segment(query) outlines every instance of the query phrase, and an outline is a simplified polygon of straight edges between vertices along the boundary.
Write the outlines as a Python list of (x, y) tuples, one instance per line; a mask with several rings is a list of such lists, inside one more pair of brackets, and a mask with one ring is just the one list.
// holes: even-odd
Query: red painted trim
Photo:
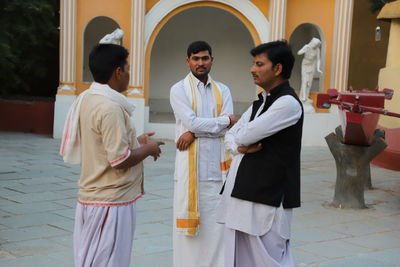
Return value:
[(128, 148), (127, 152), (121, 157), (115, 160), (110, 163), (112, 167), (113, 167), (119, 164), (120, 163), (121, 163), (125, 160), (130, 156), (130, 149)]

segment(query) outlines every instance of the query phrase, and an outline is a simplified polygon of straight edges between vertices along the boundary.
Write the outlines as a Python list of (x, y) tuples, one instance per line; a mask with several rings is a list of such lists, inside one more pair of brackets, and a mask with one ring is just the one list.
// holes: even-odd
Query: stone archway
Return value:
[(229, 12), (223, 9), (209, 6), (197, 6), (185, 10), (172, 17), (162, 28), (155, 39), (152, 47), (150, 61), (150, 86), (148, 92), (149, 102), (149, 122), (156, 122), (173, 123), (174, 119), (169, 102), (169, 91), (171, 86), (183, 78), (189, 71), (185, 63), (186, 49), (190, 42), (198, 40), (205, 40), (212, 46), (215, 59), (211, 75), (214, 79), (222, 82), (230, 87), (234, 103), (235, 114), (242, 114), (256, 96), (256, 90), (249, 73), (252, 58), (249, 53), (250, 49), (256, 45), (248, 29), (239, 19)]
[[(297, 52), (314, 37), (321, 40), (321, 69), (323, 73), (324, 73), (324, 69), (326, 52), (326, 43), (321, 30), (317, 25), (309, 23), (305, 23), (298, 26), (293, 32), (290, 37), (289, 42), (292, 48), (295, 58), (295, 62), (290, 80), (291, 86), (297, 90), (300, 90), (301, 82), (301, 64), (303, 56), (297, 55)], [(323, 79), (324, 74), (319, 77), (315, 76), (312, 85), (311, 92), (319, 92), (323, 90), (323, 85), (324, 77)]]
[(219, 6), (224, 9), (230, 10), (238, 16), (242, 16), (246, 23), (247, 27), (252, 30), (253, 39), (258, 39), (259, 43), (267, 42), (269, 39), (269, 22), (262, 12), (250, 1), (226, 0), (200, 1), (198, 0), (170, 0), (166, 1), (160, 1), (146, 14), (145, 29), (145, 47), (148, 48), (149, 42), (150, 44), (152, 35), (164, 18), (168, 17), (172, 13), (180, 9), (184, 9), (188, 6)]
[(84, 32), (83, 59), (83, 82), (92, 82), (93, 78), (91, 74), (89, 69), (88, 60), (89, 54), (92, 48), (99, 42), (101, 38), (110, 33), (114, 31), (115, 29), (120, 28), (117, 22), (109, 17), (103, 16), (99, 16), (94, 18), (89, 22), (85, 28)]

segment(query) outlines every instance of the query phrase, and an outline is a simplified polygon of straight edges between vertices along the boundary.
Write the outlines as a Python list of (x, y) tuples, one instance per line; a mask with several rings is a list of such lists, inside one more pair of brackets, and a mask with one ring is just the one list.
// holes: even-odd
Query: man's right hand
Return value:
[(233, 114), (231, 115), (229, 115), (230, 125), (229, 123), (228, 128), (230, 128), (238, 121), (237, 117)]
[(176, 143), (176, 145), (177, 149), (181, 151), (185, 151), (195, 139), (195, 137), (193, 133), (189, 131), (183, 133), (179, 138)]
[(121, 163), (115, 166), (114, 167), (114, 168), (119, 169), (123, 169), (130, 168), (136, 165), (141, 162), (146, 158), (150, 156), (154, 157), (155, 162), (161, 153), (160, 145), (164, 145), (164, 142), (151, 139), (147, 136), (154, 135), (154, 133), (148, 133), (144, 135), (137, 141), (141, 142), (141, 146), (135, 149), (131, 150), (131, 154), (130, 157)]

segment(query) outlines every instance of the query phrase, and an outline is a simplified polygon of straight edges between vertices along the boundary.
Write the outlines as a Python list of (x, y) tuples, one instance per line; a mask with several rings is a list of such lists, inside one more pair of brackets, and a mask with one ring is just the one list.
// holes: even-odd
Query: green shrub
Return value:
[(59, 1), (55, 0), (2, 0), (0, 3), (0, 94), (4, 96), (17, 95), (46, 96), (55, 96), (58, 84), (59, 55)]

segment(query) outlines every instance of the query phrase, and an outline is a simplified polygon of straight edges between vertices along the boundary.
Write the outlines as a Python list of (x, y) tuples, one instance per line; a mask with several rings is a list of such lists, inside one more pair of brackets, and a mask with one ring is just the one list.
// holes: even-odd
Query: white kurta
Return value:
[[(238, 247), (242, 247), (244, 243), (250, 242), (256, 244), (253, 249), (269, 242), (264, 240), (267, 235), (274, 240), (275, 244), (280, 237), (285, 242), (290, 239), (290, 230), (292, 211), (291, 209), (285, 209), (238, 199), (231, 196), (235, 181), (237, 171), (244, 154), (237, 153), (237, 146), (242, 145), (247, 146), (256, 143), (264, 138), (272, 135), (283, 129), (293, 125), (300, 119), (302, 112), (301, 107), (297, 100), (291, 96), (282, 96), (275, 101), (268, 110), (259, 116), (264, 104), (261, 105), (257, 112), (254, 120), (249, 122), (252, 110), (252, 106), (244, 113), (238, 123), (231, 128), (227, 133), (225, 137), (225, 148), (234, 155), (225, 186), (224, 192), (218, 207), (218, 216), (217, 221), (224, 224), (227, 229), (225, 235), (226, 256), (225, 260), (226, 262), (225, 266), (234, 266), (235, 262), (235, 251), (245, 253), (247, 256), (255, 250), (248, 250), (238, 250)], [(244, 259), (252, 259), (251, 254), (248, 258), (241, 254), (242, 263), (236, 261), (236, 266), (240, 267), (245, 266), (244, 263), (250, 264), (255, 264), (259, 263), (261, 265), (246, 265), (249, 266), (266, 266), (265, 263), (269, 262), (270, 266), (282, 266), (272, 264), (275, 260), (269, 255), (265, 258), (250, 262)], [(263, 92), (264, 103), (267, 96), (265, 92)], [(269, 254), (275, 254), (271, 250)], [(290, 252), (286, 256), (291, 257)], [(250, 241), (257, 237), (258, 239)]]
[[(183, 81), (178, 82), (171, 88), (170, 97), (170, 102), (173, 109), (176, 120), (176, 128), (179, 129), (182, 124), (199, 138), (198, 169), (197, 178), (199, 182), (198, 188), (199, 194), (200, 223), (199, 234), (193, 237), (173, 232), (174, 262), (174, 267), (195, 267), (204, 266), (214, 267), (223, 266), (223, 226), (216, 223), (216, 207), (220, 198), (219, 192), (222, 185), (222, 175), (220, 167), (221, 154), (221, 141), (220, 137), (226, 133), (230, 121), (228, 116), (233, 114), (233, 107), (231, 95), (228, 87), (218, 82), (217, 84), (221, 91), (221, 95), (223, 104), (220, 116), (215, 119), (215, 102), (211, 89), (210, 76), (206, 85), (194, 77), (194, 82), (198, 92), (202, 99), (201, 114), (197, 115), (192, 109), (191, 104), (185, 93), (184, 85)], [(177, 160), (175, 163), (175, 168), (185, 168)], [(174, 190), (174, 207), (176, 206), (177, 196), (177, 190)], [(177, 131), (176, 140), (179, 138), (179, 131)], [(177, 177), (174, 177), (177, 184)]]
[(172, 86), (170, 93), (170, 103), (175, 115), (176, 123), (176, 141), (179, 137), (179, 129), (181, 124), (195, 134), (196, 137), (199, 137), (199, 153), (198, 158), (199, 166), (199, 170), (197, 175), (199, 180), (221, 180), (220, 158), (220, 150), (221, 142), (219, 137), (224, 136), (228, 129), (230, 122), (229, 115), (233, 114), (233, 107), (231, 95), (228, 87), (221, 83), (216, 82), (221, 91), (221, 95), (223, 104), (220, 116), (216, 118), (214, 117), (215, 111), (215, 101), (211, 89), (210, 77), (205, 85), (194, 76), (192, 76), (195, 84), (202, 99), (202, 114), (197, 116), (191, 105), (185, 93), (183, 80)]

